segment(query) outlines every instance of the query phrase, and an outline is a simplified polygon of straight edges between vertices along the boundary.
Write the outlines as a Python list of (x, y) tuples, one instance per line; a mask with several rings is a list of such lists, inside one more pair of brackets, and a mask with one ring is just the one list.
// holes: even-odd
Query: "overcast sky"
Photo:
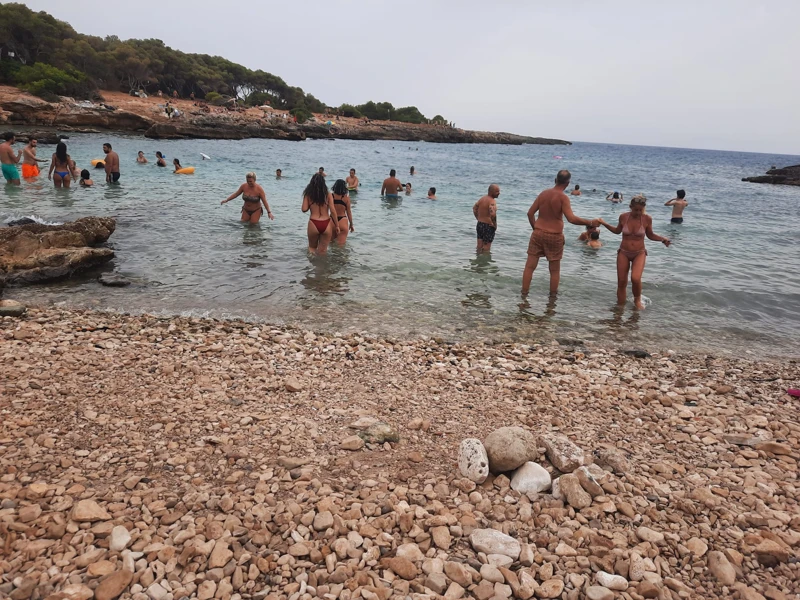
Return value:
[(390, 100), (396, 106), (415, 105), (429, 118), (438, 112), (461, 127), (585, 141), (800, 154), (800, 34), (800, 0), (672, 0), (668, 2), (589, 0), (559, 1), (415, 1), (394, 2), (342, 0), (280, 2), (244, 0), (233, 2), (188, 1), (32, 0), (24, 4), (70, 22), (78, 32), (102, 36), (115, 34), (122, 38), (158, 38), (177, 50), (220, 55), (250, 68), (270, 71), (331, 105)]

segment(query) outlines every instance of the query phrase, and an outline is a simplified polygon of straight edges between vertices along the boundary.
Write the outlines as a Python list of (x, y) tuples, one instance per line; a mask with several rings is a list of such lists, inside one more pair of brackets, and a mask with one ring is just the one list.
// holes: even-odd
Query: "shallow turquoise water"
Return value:
[[(115, 136), (81, 135), (69, 140), (69, 152), (82, 168), (102, 156), (101, 143), (110, 140), (122, 158), (122, 178), (120, 186), (105, 186), (99, 173), (95, 189), (54, 190), (45, 177), (15, 189), (0, 187), (0, 217), (32, 216), (48, 221), (65, 221), (88, 215), (116, 216), (119, 225), (110, 242), (118, 258), (108, 267), (134, 280), (132, 288), (106, 289), (95, 282), (96, 273), (71, 281), (9, 291), (20, 300), (167, 314), (191, 314), (258, 319), (337, 331), (529, 340), (559, 335), (622, 344), (781, 356), (798, 354), (796, 341), (800, 335), (800, 188), (741, 183), (741, 176), (760, 174), (771, 166), (800, 163), (799, 157), (773, 155), (576, 143), (571, 147), (452, 145), (400, 142), (312, 141), (297, 143), (261, 140), (160, 142)], [(671, 249), (650, 241), (643, 291), (650, 303), (645, 313), (615, 311), (615, 259), (619, 238), (604, 231), (601, 236), (607, 245), (595, 253), (575, 240), (582, 229), (568, 224), (560, 294), (554, 306), (548, 304), (546, 267), (536, 270), (528, 307), (520, 306), (519, 290), (530, 230), (525, 213), (538, 192), (550, 185), (557, 169), (568, 168), (586, 193), (572, 202), (577, 215), (615, 220), (620, 208), (605, 201), (605, 191), (620, 190), (627, 197), (644, 191), (657, 233), (673, 238)], [(356, 231), (343, 249), (334, 249), (327, 258), (309, 259), (306, 253), (306, 216), (300, 210), (302, 189), (319, 166), (325, 166), (329, 184), (355, 167), (363, 184), (353, 207)], [(266, 190), (276, 220), (253, 227), (239, 224), (240, 201), (219, 205), (253, 170)], [(476, 257), (472, 205), (492, 182), (500, 184), (499, 227), (491, 256)], [(379, 198), (380, 183), (394, 167), (403, 181), (413, 182), (414, 194), (391, 202)], [(690, 204), (682, 226), (669, 225), (670, 209), (662, 205), (684, 187)], [(198, 170), (191, 176), (176, 175), (153, 164), (156, 149)], [(153, 163), (137, 166), (134, 155), (141, 148)], [(438, 202), (424, 198), (429, 186), (437, 187)], [(41, 146), (40, 156), (49, 156), (54, 148)], [(274, 169), (281, 168), (285, 178), (275, 181)], [(201, 151), (213, 157), (211, 162), (199, 160)]]

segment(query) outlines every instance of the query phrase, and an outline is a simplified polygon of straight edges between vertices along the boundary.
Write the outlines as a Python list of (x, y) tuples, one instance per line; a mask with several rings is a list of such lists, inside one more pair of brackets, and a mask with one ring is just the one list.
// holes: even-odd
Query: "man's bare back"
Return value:
[(403, 186), (399, 179), (395, 177), (390, 177), (385, 179), (382, 186), (381, 195), (397, 195), (399, 190), (403, 188)]
[(531, 210), (534, 214), (538, 212), (538, 216), (532, 224), (534, 229), (545, 232), (558, 234), (563, 232), (564, 226), (563, 219), (565, 214), (569, 220), (573, 215), (569, 197), (560, 189), (552, 188), (541, 192), (536, 199)]
[(3, 164), (7, 164), (11, 165), (17, 163), (19, 159), (19, 153), (14, 153), (12, 146), (9, 142), (5, 142), (0, 145), (0, 162)]
[(685, 200), (676, 198), (665, 204), (672, 207), (672, 218), (682, 218), (684, 210), (688, 206), (688, 202)]
[(497, 210), (496, 199), (489, 195), (485, 195), (476, 202), (474, 213), (478, 222), (486, 223), (496, 228), (497, 226), (496, 212)]

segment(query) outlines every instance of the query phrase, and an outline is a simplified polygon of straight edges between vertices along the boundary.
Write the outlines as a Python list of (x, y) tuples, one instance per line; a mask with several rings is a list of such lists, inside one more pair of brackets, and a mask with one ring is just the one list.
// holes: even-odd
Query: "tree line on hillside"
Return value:
[[(302, 121), (312, 113), (329, 110), (324, 103), (300, 88), (288, 85), (282, 78), (262, 70), (252, 70), (221, 57), (202, 54), (191, 54), (172, 49), (158, 39), (122, 40), (115, 36), (102, 38), (78, 33), (67, 23), (58, 20), (45, 12), (35, 12), (20, 3), (0, 4), (0, 83), (12, 84), (50, 101), (56, 101), (58, 96), (71, 96), (77, 98), (97, 98), (101, 89), (153, 93), (160, 91), (168, 95), (176, 91), (182, 97), (194, 96), (221, 104), (230, 98), (236, 98), (251, 106), (267, 104), (275, 108), (292, 111)], [(369, 102), (359, 106), (343, 105), (337, 109), (339, 114), (378, 120), (390, 119), (412, 123), (445, 122), (439, 115), (429, 122), (416, 107), (396, 108), (389, 103)]]

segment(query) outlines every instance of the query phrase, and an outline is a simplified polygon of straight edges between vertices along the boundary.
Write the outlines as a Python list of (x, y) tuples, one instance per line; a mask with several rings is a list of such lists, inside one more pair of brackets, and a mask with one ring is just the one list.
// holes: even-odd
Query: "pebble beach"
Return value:
[[(561, 598), (571, 600), (729, 598), (781, 600), (799, 598), (800, 516), (798, 484), (800, 441), (797, 401), (785, 392), (799, 383), (797, 363), (749, 361), (698, 354), (624, 352), (577, 339), (539, 345), (467, 343), (428, 338), (394, 339), (358, 334), (332, 335), (234, 320), (141, 316), (48, 307), (0, 322), (0, 598), (39, 600), (320, 599), (332, 600)], [(502, 427), (533, 441), (519, 460), (540, 464), (553, 483), (544, 490), (520, 492), (513, 473), (493, 474), (478, 484), (458, 469), (459, 447), (466, 438), (484, 440)]]

